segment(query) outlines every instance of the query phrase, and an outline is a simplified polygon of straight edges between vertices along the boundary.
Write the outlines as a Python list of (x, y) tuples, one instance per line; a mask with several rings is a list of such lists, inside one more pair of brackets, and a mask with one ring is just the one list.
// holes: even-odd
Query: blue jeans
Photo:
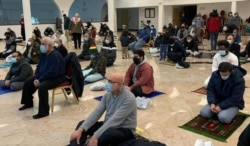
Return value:
[(210, 40), (211, 50), (216, 50), (217, 43), (218, 35), (220, 33), (216, 32), (210, 32)]
[(133, 51), (138, 50), (139, 50), (141, 46), (145, 45), (147, 43), (142, 39), (137, 40), (139, 41), (135, 41), (129, 44), (128, 46), (129, 50)]
[(161, 59), (165, 60), (167, 55), (167, 49), (168, 45), (166, 44), (160, 44), (160, 60), (163, 60)]
[(83, 81), (91, 83), (102, 79), (105, 78), (99, 73), (88, 74), (92, 71), (92, 68), (85, 70), (82, 71), (83, 75), (85, 78), (85, 80)]
[[(229, 108), (221, 110), (217, 115), (220, 122), (225, 123), (231, 123), (234, 118), (238, 113), (239, 109), (238, 107), (229, 107)], [(208, 104), (202, 108), (200, 112), (200, 114), (201, 116), (206, 118), (210, 118), (217, 113), (213, 113), (210, 108), (210, 105)]]

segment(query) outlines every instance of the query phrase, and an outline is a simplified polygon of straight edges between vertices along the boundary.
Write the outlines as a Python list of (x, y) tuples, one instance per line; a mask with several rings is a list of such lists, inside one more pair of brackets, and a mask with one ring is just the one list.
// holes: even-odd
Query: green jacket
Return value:
[(106, 67), (107, 61), (106, 57), (102, 54), (99, 53), (95, 58), (91, 59), (91, 61), (89, 65), (83, 70), (86, 70), (92, 68), (92, 70), (89, 74), (99, 73), (103, 76), (105, 76), (106, 72)]
[(26, 49), (23, 54), (24, 57), (29, 58), (28, 55), (30, 49), (33, 49), (31, 50), (30, 59), (34, 62), (32, 63), (37, 64), (39, 62), (41, 53), (40, 50), (40, 45), (38, 43), (34, 43), (34, 45), (32, 46), (28, 46), (27, 44)]

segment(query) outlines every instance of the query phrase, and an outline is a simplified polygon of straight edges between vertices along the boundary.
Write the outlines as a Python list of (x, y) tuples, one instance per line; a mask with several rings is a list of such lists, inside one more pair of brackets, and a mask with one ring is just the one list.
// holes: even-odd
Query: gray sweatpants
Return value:
[(4, 89), (9, 88), (14, 91), (21, 90), (23, 88), (24, 82), (11, 82), (9, 87), (6, 87), (5, 84), (5, 80), (0, 80), (0, 88)]

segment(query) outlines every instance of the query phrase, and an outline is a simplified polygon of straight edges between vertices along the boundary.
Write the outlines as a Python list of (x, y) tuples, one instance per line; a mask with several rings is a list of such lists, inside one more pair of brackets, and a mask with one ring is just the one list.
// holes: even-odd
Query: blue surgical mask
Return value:
[(8, 62), (12, 63), (16, 63), (17, 61), (18, 60), (14, 57), (10, 57), (9, 61)]
[(221, 76), (222, 80), (227, 80), (229, 78), (229, 74), (228, 76)]
[(219, 52), (221, 56), (225, 56), (226, 55), (226, 51), (224, 50), (219, 50)]
[(47, 50), (45, 46), (44, 45), (40, 45), (40, 49), (41, 53), (46, 53), (46, 49)]
[(111, 42), (109, 40), (105, 40), (105, 43), (108, 44)]
[(108, 82), (105, 84), (105, 90), (108, 92), (112, 92), (112, 84)]
[(171, 47), (175, 46), (173, 45), (175, 44), (170, 44)]

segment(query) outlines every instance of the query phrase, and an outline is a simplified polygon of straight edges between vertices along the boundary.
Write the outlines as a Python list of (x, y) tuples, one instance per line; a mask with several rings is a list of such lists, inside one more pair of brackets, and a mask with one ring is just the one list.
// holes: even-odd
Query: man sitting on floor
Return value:
[(24, 57), (27, 62), (31, 64), (37, 64), (39, 62), (41, 54), (40, 49), (40, 44), (33, 39), (34, 38), (29, 38), (27, 43), (26, 48), (23, 54)]
[(0, 58), (5, 58), (11, 54), (16, 51), (16, 43), (13, 37), (12, 37), (10, 32), (5, 32), (5, 34), (4, 34), (6, 38), (5, 39), (6, 43), (4, 51), (0, 52)]
[(65, 64), (64, 60), (62, 56), (59, 52), (54, 49), (54, 43), (52, 39), (48, 37), (44, 37), (43, 39), (42, 37), (41, 43), (40, 50), (42, 54), (39, 62), (36, 69), (35, 75), (28, 78), (25, 82), (23, 88), (22, 96), (21, 100), (21, 104), (25, 104), (23, 106), (19, 108), (19, 110), (23, 110), (34, 107), (33, 106), (33, 94), (38, 90), (39, 103), (38, 114), (34, 115), (32, 119), (37, 119), (42, 118), (49, 115), (49, 109), (50, 109), (48, 100), (49, 96), (48, 90), (53, 88), (57, 86), (65, 81)]
[(96, 46), (95, 41), (91, 38), (90, 37), (88, 32), (87, 31), (84, 35), (84, 39), (83, 46), (81, 54), (78, 55), (78, 59), (85, 60), (90, 60), (90, 56), (92, 52), (90, 51), (90, 47), (92, 46)]
[(186, 53), (190, 54), (194, 57), (200, 57), (201, 53), (199, 52), (198, 45), (197, 41), (190, 35), (188, 35), (184, 40), (184, 48), (186, 49)]
[(135, 62), (131, 64), (128, 69), (125, 76), (124, 84), (133, 94), (134, 92), (135, 97), (140, 96), (140, 97), (145, 96), (153, 92), (154, 90), (154, 82), (153, 69), (151, 65), (145, 61), (145, 54), (143, 50), (136, 50), (135, 52), (134, 50), (134, 55), (133, 62)]
[[(76, 146), (85, 144), (88, 137), (92, 136), (89, 141), (87, 145), (90, 146), (116, 146), (123, 142), (136, 138), (134, 137), (135, 132), (137, 119), (137, 112), (136, 101), (134, 95), (123, 86), (123, 78), (122, 74), (118, 73), (113, 73), (107, 78), (108, 80), (105, 86), (105, 89), (107, 92), (103, 97), (99, 104), (96, 108), (85, 121), (79, 122), (75, 130), (72, 134), (70, 138), (70, 146)], [(105, 117), (103, 122), (98, 120), (100, 119), (104, 112), (106, 112)]]
[(91, 57), (91, 61), (89, 65), (82, 71), (83, 73), (83, 75), (85, 79), (85, 83), (90, 83), (100, 80), (104, 78), (106, 73), (106, 63), (107, 65), (106, 53), (103, 51), (100, 52), (96, 54), (92, 54)]
[(25, 79), (33, 75), (33, 71), (31, 65), (27, 62), (26, 62), (24, 58), (23, 58), (21, 53), (17, 51), (17, 52), (12, 53), (12, 55), (10, 55), (9, 60), (10, 63), (13, 63), (5, 78), (5, 80), (0, 80), (0, 88), (5, 89), (10, 89), (14, 91), (21, 90), (23, 87)]
[(64, 45), (63, 44), (62, 40), (60, 39), (56, 39), (54, 45), (55, 50), (57, 50), (63, 57), (64, 58), (67, 56), (68, 52), (68, 51)]
[(243, 97), (245, 89), (245, 81), (243, 77), (246, 73), (246, 70), (237, 66), (233, 66), (231, 63), (227, 62), (223, 62), (219, 64), (218, 70), (213, 72), (209, 81), (207, 89), (207, 98), (208, 104), (201, 109), (200, 114), (202, 116), (208, 118), (213, 118), (214, 115), (217, 115), (219, 121), (223, 123), (231, 123), (234, 118), (237, 114), (239, 110), (244, 108), (244, 102)]

